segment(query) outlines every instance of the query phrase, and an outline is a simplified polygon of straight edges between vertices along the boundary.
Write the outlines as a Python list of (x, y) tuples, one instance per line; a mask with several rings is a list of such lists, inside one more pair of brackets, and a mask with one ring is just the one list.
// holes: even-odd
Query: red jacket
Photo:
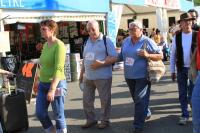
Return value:
[(199, 29), (198, 35), (197, 48), (196, 61), (197, 69), (200, 70), (200, 31)]

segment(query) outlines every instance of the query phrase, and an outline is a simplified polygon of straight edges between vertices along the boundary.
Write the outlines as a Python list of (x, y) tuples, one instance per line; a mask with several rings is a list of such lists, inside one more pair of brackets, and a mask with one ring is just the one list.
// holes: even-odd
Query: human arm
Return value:
[(157, 54), (151, 54), (149, 53), (145, 50), (140, 50), (138, 53), (138, 55), (144, 57), (148, 59), (154, 60), (155, 61), (163, 59), (163, 53), (162, 52)]
[(106, 59), (102, 61), (98, 60), (95, 60), (94, 63), (91, 64), (91, 68), (93, 69), (97, 69), (102, 67), (111, 65), (117, 61), (117, 57), (106, 56), (108, 57), (104, 58)]
[(175, 65), (176, 61), (175, 63), (176, 53), (176, 49), (175, 38), (173, 38), (172, 43), (170, 55), (170, 67), (171, 77), (172, 81), (175, 81), (176, 77), (175, 69)]
[(93, 69), (97, 69), (105, 66), (109, 66), (113, 64), (117, 61), (117, 55), (113, 42), (108, 38), (106, 38), (106, 40), (107, 44), (105, 46), (107, 51), (104, 52), (107, 53), (107, 54), (104, 60), (95, 60), (94, 63), (91, 64), (91, 68)]
[(85, 73), (84, 60), (82, 60), (82, 65), (79, 78), (79, 82), (82, 82), (83, 80), (83, 74)]
[(157, 45), (152, 39), (145, 39), (143, 43), (142, 49), (137, 53), (138, 55), (148, 59), (155, 60), (153, 61), (162, 60), (163, 58), (163, 54), (161, 50)]
[(14, 73), (1, 69), (0, 70), (0, 74), (1, 74), (12, 75), (10, 76), (14, 75)]
[(54, 59), (55, 63), (53, 76), (51, 82), (50, 88), (47, 96), (47, 100), (51, 102), (52, 101), (54, 100), (55, 90), (56, 92), (57, 86), (59, 82), (63, 77), (62, 76), (64, 72), (65, 57), (65, 53), (66, 53), (65, 47), (63, 43), (59, 43), (59, 45), (58, 43), (55, 51), (55, 57)]

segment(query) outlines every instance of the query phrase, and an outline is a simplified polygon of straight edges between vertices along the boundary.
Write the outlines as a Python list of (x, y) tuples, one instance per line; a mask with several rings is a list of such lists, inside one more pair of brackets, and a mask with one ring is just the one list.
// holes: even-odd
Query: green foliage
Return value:
[(195, 7), (196, 6), (200, 6), (200, 0), (193, 0), (194, 2)]

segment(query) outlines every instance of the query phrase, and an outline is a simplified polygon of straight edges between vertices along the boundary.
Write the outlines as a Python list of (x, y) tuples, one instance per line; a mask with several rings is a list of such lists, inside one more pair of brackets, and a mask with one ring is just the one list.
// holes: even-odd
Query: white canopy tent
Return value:
[[(165, 41), (166, 39), (166, 38), (168, 30), (168, 17), (167, 12), (179, 11), (180, 10), (180, 6), (177, 6), (173, 5), (173, 7), (169, 7), (166, 5), (162, 7), (162, 5), (153, 5), (146, 3), (146, 4), (142, 6), (134, 5), (123, 4), (122, 18), (123, 20), (123, 17), (129, 16), (133, 15), (132, 16), (133, 19), (137, 19), (137, 16), (144, 15), (142, 16), (146, 15), (147, 16), (151, 14), (155, 14), (156, 16), (157, 28), (160, 29), (161, 33), (164, 37)], [(179, 4), (179, 2), (180, 1), (176, 0), (174, 2), (178, 2), (175, 4)], [(163, 4), (162, 1), (161, 4)], [(172, 1), (172, 2), (174, 1), (170, 0)], [(159, 4), (158, 2), (157, 4)]]
[(15, 10), (3, 10), (2, 13), (2, 18), (6, 18), (4, 20), (4, 24), (10, 24), (18, 22), (25, 23), (38, 23), (43, 20), (48, 19), (52, 19), (56, 21), (87, 21), (92, 19), (101, 20), (105, 20), (105, 14), (101, 13), (81, 13), (56, 11), (39, 11)]

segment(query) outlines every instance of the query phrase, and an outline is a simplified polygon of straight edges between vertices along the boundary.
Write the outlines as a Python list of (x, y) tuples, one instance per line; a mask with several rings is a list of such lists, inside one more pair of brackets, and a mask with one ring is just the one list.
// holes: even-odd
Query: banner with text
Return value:
[(149, 5), (152, 6), (165, 8), (176, 9), (180, 9), (180, 4), (179, 0), (145, 0), (145, 5)]
[[(92, 0), (0, 0), (0, 8), (15, 9), (21, 9), (40, 10), (48, 10), (67, 11), (77, 11), (94, 12), (105, 12), (109, 11), (109, 0), (95, 0), (95, 4), (94, 1)], [(99, 4), (96, 3), (100, 3), (101, 6), (99, 6)], [(92, 4), (93, 2), (94, 4)]]

